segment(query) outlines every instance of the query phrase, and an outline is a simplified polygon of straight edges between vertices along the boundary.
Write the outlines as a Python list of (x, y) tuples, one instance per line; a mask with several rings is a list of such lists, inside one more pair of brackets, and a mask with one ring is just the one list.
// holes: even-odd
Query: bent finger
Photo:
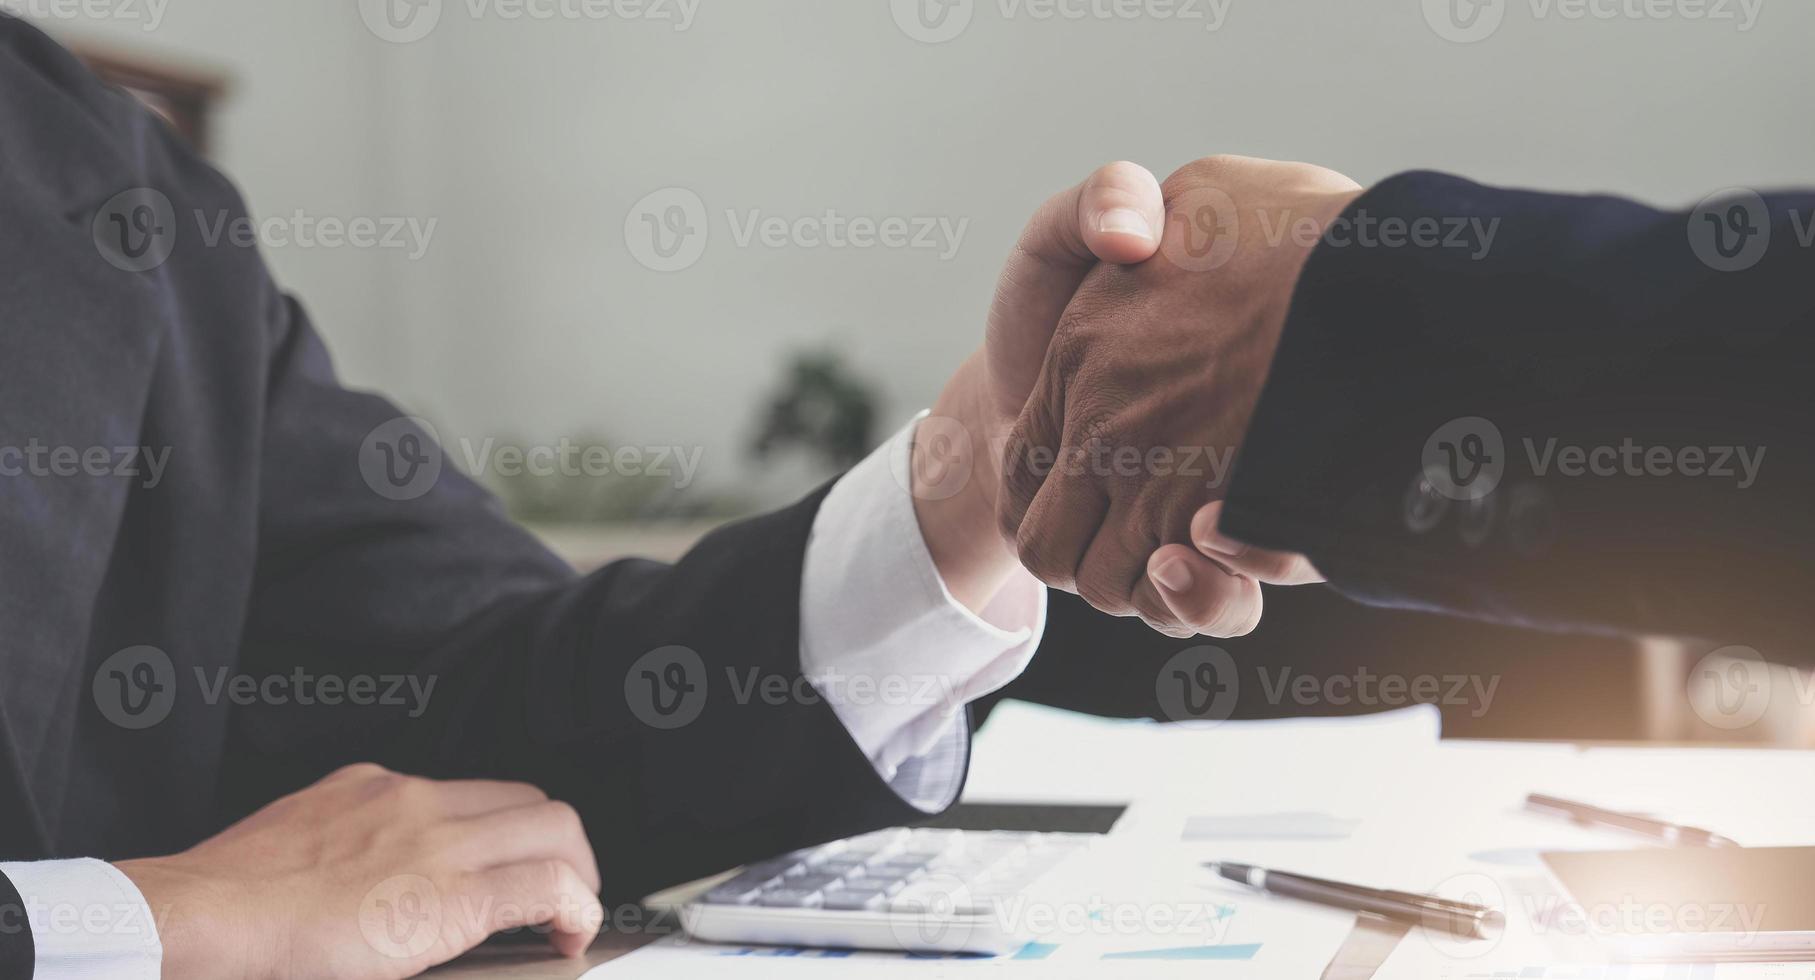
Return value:
[(1184, 545), (1168, 544), (1155, 551), (1148, 561), (1148, 581), (1178, 622), (1189, 628), (1192, 633), (1224, 638), (1245, 635), (1258, 626), (1262, 611), (1262, 594), (1259, 583), (1250, 577), (1232, 572)]
[(1190, 532), (1192, 542), (1203, 555), (1228, 568), (1264, 583), (1278, 585), (1301, 585), (1322, 582), (1324, 578), (1304, 555), (1256, 548), (1222, 533), (1218, 526), (1224, 506), (1221, 500), (1206, 505), (1193, 515)]

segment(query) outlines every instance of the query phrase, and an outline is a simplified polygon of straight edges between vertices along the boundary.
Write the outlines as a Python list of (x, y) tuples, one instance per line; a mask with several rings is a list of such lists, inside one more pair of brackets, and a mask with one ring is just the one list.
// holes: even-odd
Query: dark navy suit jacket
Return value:
[[(1236, 467), (1224, 527), (1244, 541), (1306, 553), (1336, 588), (1362, 600), (1547, 628), (1693, 637), (1751, 647), (1778, 658), (1809, 662), (1815, 573), (1815, 193), (1725, 193), (1688, 213), (1663, 213), (1626, 200), (1494, 189), (1439, 174), (1411, 173), (1387, 180), (1360, 197), (1346, 215), (1355, 230), (1397, 221), (1399, 247), (1324, 243), (1314, 252), (1296, 290), (1284, 336)], [(1496, 228), (1494, 238), (1445, 247), (1458, 220)], [(1418, 226), (1438, 233), (1423, 246), (1404, 244)]]

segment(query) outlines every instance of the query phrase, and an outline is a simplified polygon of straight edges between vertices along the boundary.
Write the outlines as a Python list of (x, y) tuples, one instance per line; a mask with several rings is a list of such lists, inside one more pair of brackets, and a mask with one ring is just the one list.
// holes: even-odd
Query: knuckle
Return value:
[(1166, 621), (1175, 619), (1162, 603), (1149, 603), (1146, 609), (1137, 600), (1146, 577), (1147, 559), (1159, 544), (1140, 528), (1138, 519), (1130, 514), (1119, 518), (1112, 516), (1093, 542), (1078, 571), (1078, 594), (1100, 610), (1123, 616), (1145, 613)]
[(1152, 593), (1151, 588), (1143, 584), (1134, 590), (1132, 601), (1136, 614), (1151, 630), (1179, 639), (1192, 633), (1189, 625), (1181, 622), (1179, 616), (1166, 606), (1165, 602)]
[(1081, 391), (1075, 392), (1073, 401), (1069, 402), (1065, 423), (1068, 449), (1089, 459), (1093, 467), (1088, 471), (1093, 477), (1106, 477), (1116, 448), (1128, 443), (1126, 432), (1131, 422), (1133, 401), (1119, 386), (1098, 380)]
[(1058, 369), (1059, 378), (1068, 377), (1084, 365), (1083, 356), (1089, 347), (1099, 342), (1098, 335), (1111, 336), (1107, 331), (1111, 325), (1121, 322), (1117, 314), (1140, 296), (1144, 285), (1139, 268), (1105, 264), (1093, 268), (1082, 280), (1056, 326), (1051, 348), (1065, 357), (1051, 361)]
[(533, 895), (545, 895), (557, 890), (561, 879), (563, 863), (555, 859), (542, 859), (523, 864), (511, 869), (509, 873), (515, 888), (523, 893)]
[(1210, 572), (1190, 594), (1176, 599), (1181, 611), (1181, 617), (1195, 634), (1220, 635), (1215, 632), (1221, 620), (1228, 616), (1232, 605), (1241, 601), (1236, 581), (1219, 572)]
[(545, 809), (549, 819), (560, 835), (584, 839), (585, 835), (583, 819), (577, 809), (566, 801), (552, 800), (538, 805)]
[(1078, 571), (1077, 580), (1078, 595), (1100, 611), (1119, 616), (1129, 616), (1134, 614), (1128, 582), (1101, 563), (1088, 563)]
[(1023, 523), (1016, 533), (1015, 540), (1017, 557), (1029, 573), (1047, 585), (1060, 588), (1071, 588), (1077, 573), (1077, 556), (1060, 556), (1039, 529), (1030, 523)]
[(1004, 541), (1018, 543), (1027, 503), (1023, 501), (1010, 502), (1006, 497), (1008, 488), (1004, 487), (1005, 498), (998, 507), (996, 516), (998, 533)]
[(1031, 443), (1017, 437), (1010, 445), (1005, 455), (1001, 482), (1002, 500), (997, 512), (1001, 528), (1006, 537), (1012, 538), (1016, 535), (1030, 505), (1044, 483), (1046, 474), (1036, 455), (1037, 451)]
[(367, 781), (396, 775), (383, 766), (370, 762), (355, 762), (341, 767), (330, 774), (325, 781), (346, 781), (350, 780)]
[(427, 809), (439, 799), (439, 788), (434, 781), (421, 777), (415, 776), (392, 774), (390, 778), (384, 781), (387, 793), (400, 805), (407, 809)]
[(539, 889), (554, 893), (569, 892), (582, 889), (577, 888), (579, 881), (577, 874), (567, 863), (558, 859), (548, 859), (538, 863), (535, 873), (536, 881)]

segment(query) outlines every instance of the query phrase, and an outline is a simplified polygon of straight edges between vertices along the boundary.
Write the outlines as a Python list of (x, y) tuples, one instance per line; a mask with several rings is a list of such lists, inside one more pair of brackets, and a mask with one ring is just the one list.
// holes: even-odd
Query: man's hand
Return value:
[(550, 925), (550, 942), (561, 953), (575, 957), (588, 947), (603, 923), (598, 868), (575, 811), (525, 784), (483, 781), (436, 781), (402, 776), (373, 765), (355, 765), (263, 809), (208, 841), (174, 857), (122, 862), (118, 866), (137, 885), (160, 925), (166, 977), (328, 977), (381, 980), (408, 977), (461, 954), (503, 928)]
[(948, 589), (964, 605), (980, 612), (1016, 569), (1015, 553), (995, 532), (999, 478), (998, 453), (1038, 378), (1055, 328), (1086, 274), (1100, 262), (1131, 263), (1147, 260), (1159, 246), (1163, 215), (1160, 185), (1151, 172), (1133, 163), (1119, 162), (1102, 167), (1082, 183), (1047, 200), (1028, 223), (1002, 273), (988, 316), (987, 344), (961, 366), (917, 431), (911, 467), (912, 490), (922, 535)]
[(1225, 481), (1268, 372), (1299, 272), (1325, 229), (1361, 191), (1341, 174), (1311, 165), (1217, 156), (1187, 165), (1166, 181), (1167, 223), (1158, 259), (1130, 267), (1102, 266), (1089, 275), (1063, 316), (1039, 377), (1008, 443), (999, 512), (1002, 526), (1026, 567), (1049, 585), (1076, 592), (1101, 611), (1138, 616), (1167, 633), (1236, 636), (1254, 629), (1261, 612), (1260, 582), (1291, 584), (1319, 578), (1302, 557), (1257, 551), (1217, 534), (1216, 519)]

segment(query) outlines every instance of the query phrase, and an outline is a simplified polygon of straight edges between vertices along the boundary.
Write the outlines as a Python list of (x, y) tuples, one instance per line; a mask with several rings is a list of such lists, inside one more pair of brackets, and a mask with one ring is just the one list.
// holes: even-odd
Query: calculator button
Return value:
[(928, 862), (891, 858), (882, 862), (865, 866), (868, 874), (877, 877), (889, 877), (910, 878), (924, 871)]
[(888, 878), (860, 875), (844, 879), (843, 888), (847, 890), (860, 891), (873, 891), (888, 895), (892, 895), (904, 888), (904, 882), (896, 878)]
[(823, 908), (830, 910), (857, 911), (880, 909), (888, 898), (885, 891), (869, 890), (840, 889), (825, 893), (823, 897)]
[(782, 874), (795, 863), (792, 859), (784, 858), (777, 858), (751, 864), (738, 874), (735, 880), (750, 877), (762, 880), (767, 880)]
[(781, 887), (789, 890), (800, 891), (821, 891), (841, 881), (843, 876), (838, 875), (814, 873), (792, 874), (782, 879)]
[(743, 905), (752, 903), (760, 892), (760, 887), (721, 885), (706, 892), (702, 900), (708, 904), (731, 905)]
[(818, 907), (821, 899), (821, 892), (817, 890), (796, 889), (783, 887), (768, 889), (761, 893), (757, 899), (757, 904), (767, 907), (794, 908), (809, 908)]

